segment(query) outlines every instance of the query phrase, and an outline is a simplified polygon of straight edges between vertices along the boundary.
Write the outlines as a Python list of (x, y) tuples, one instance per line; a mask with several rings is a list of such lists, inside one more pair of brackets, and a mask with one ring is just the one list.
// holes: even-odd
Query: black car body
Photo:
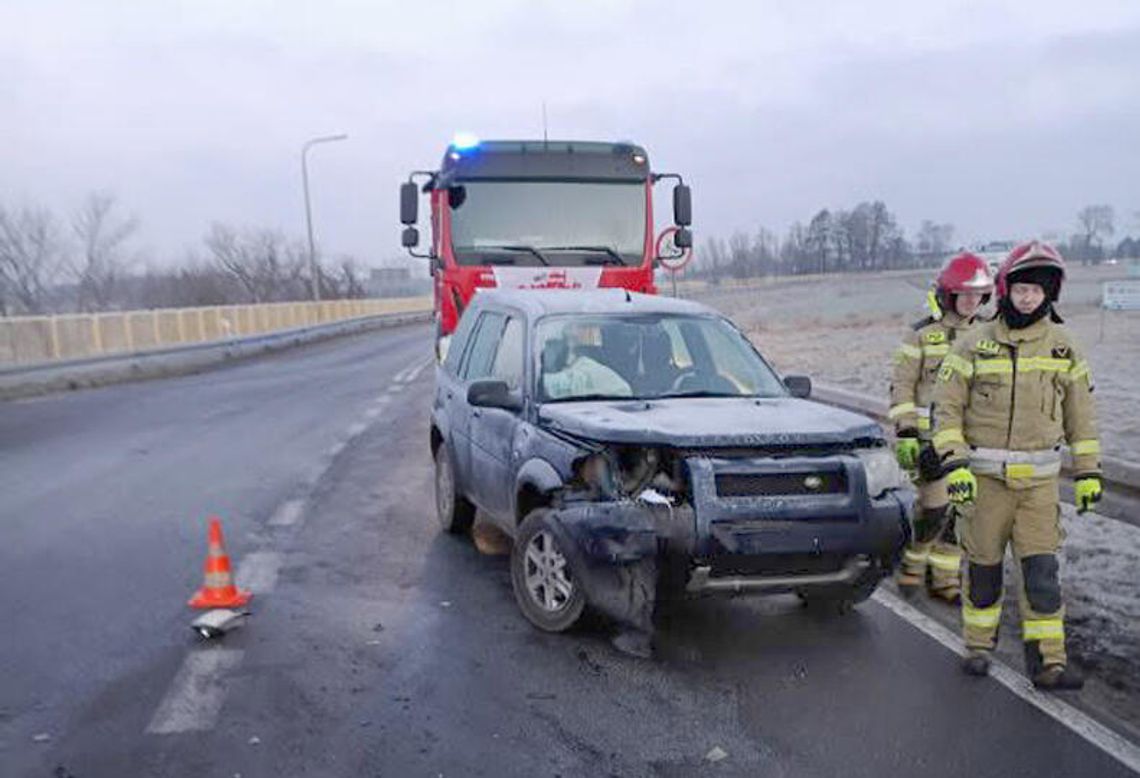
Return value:
[(694, 302), (607, 290), (595, 292), (511, 291), (480, 293), (462, 319), (446, 360), (438, 368), (430, 441), (437, 466), (437, 508), (445, 528), (458, 532), (471, 524), (476, 507), (515, 540), (511, 571), (520, 606), (531, 621), (546, 630), (566, 629), (588, 602), (637, 629), (648, 631), (656, 597), (662, 592), (698, 594), (788, 592), (850, 604), (866, 598), (894, 567), (905, 539), (914, 494), (905, 486), (878, 424), (866, 417), (805, 399), (811, 383), (802, 377), (780, 380), (744, 336), (721, 315)]

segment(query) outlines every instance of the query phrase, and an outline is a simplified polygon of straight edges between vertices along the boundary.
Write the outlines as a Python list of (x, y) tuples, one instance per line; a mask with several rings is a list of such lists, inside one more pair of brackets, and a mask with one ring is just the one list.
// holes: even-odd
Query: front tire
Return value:
[(575, 625), (582, 616), (586, 601), (580, 577), (574, 567), (572, 550), (564, 547), (563, 534), (550, 518), (548, 509), (539, 509), (528, 515), (521, 525), (512, 550), (510, 564), (512, 585), (516, 600), (524, 616), (536, 627), (546, 632), (563, 632)]
[(464, 498), (458, 489), (452, 460), (446, 442), (442, 442), (437, 449), (435, 457), (435, 495), (438, 521), (443, 530), (451, 534), (460, 534), (469, 530), (473, 522), (475, 514), (475, 507)]

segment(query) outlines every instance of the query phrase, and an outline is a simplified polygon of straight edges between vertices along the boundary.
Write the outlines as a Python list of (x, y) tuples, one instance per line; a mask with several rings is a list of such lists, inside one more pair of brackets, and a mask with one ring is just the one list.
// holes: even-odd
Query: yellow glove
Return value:
[(973, 473), (965, 465), (960, 465), (950, 471), (947, 477), (947, 489), (950, 502), (956, 504), (972, 503), (975, 499), (977, 492), (977, 482)]
[(918, 439), (913, 437), (899, 437), (896, 442), (896, 456), (899, 466), (905, 470), (912, 470), (916, 467), (918, 459), (920, 447)]
[(1100, 477), (1092, 476), (1075, 480), (1074, 485), (1075, 500), (1078, 513), (1083, 513), (1091, 509), (1093, 504), (1100, 501), (1102, 496), (1102, 485)]

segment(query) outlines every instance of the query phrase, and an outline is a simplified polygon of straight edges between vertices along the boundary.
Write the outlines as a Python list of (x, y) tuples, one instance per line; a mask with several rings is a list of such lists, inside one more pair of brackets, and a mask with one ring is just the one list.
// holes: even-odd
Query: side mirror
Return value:
[(679, 184), (673, 188), (673, 200), (674, 222), (677, 226), (686, 227), (691, 225), (691, 191), (688, 185), (683, 184)]
[(522, 409), (523, 404), (520, 392), (511, 390), (506, 382), (498, 379), (483, 379), (472, 382), (468, 388), (467, 395), (467, 403), (474, 407), (497, 408), (514, 412)]
[[(419, 194), (417, 186), (414, 182), (409, 181), (402, 184), (400, 190), (400, 215), (401, 223), (405, 225), (415, 225), (418, 219), (418, 204)], [(406, 242), (404, 245), (409, 246)]]
[(793, 397), (802, 398), (806, 398), (810, 397), (812, 385), (810, 377), (803, 375), (788, 375), (783, 378), (783, 383)]
[(675, 247), (679, 249), (688, 249), (692, 248), (692, 233), (687, 227), (679, 227), (673, 236), (673, 242)]
[(419, 234), (417, 228), (413, 227), (406, 227), (402, 232), (402, 246), (409, 249), (418, 245), (419, 241)]

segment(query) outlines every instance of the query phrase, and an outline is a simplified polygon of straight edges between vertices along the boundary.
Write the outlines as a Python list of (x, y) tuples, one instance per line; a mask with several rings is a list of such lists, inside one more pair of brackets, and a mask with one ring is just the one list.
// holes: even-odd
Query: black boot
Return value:
[(988, 675), (991, 663), (990, 652), (982, 650), (971, 649), (962, 660), (961, 665), (963, 671), (967, 674), (972, 676), (981, 677)]
[(1048, 666), (1031, 677), (1033, 684), (1036, 688), (1046, 690), (1078, 690), (1084, 687), (1084, 679), (1081, 673), (1075, 668), (1068, 665), (1053, 664)]

